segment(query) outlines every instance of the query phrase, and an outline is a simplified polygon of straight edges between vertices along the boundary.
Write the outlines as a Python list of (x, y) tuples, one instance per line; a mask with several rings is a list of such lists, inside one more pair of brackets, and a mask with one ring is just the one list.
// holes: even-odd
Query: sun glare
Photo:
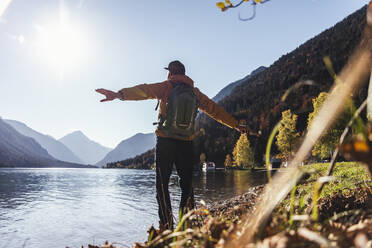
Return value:
[(67, 70), (74, 69), (82, 64), (82, 60), (86, 52), (86, 43), (84, 40), (84, 36), (76, 23), (72, 23), (65, 12), (61, 11), (59, 22), (49, 24), (44, 26), (36, 25), (35, 28), (39, 34), (39, 41), (38, 43), (40, 55), (45, 59), (48, 65), (57, 69), (61, 78)]
[(0, 0), (0, 17), (1, 17), (9, 6), (12, 1), (13, 0)]
[(68, 63), (77, 63), (82, 54), (83, 50), (83, 43), (82, 39), (77, 31), (70, 27), (54, 27), (46, 28), (43, 37), (43, 42), (42, 46), (45, 51), (45, 55), (46, 55), (51, 59), (53, 63), (65, 65)]

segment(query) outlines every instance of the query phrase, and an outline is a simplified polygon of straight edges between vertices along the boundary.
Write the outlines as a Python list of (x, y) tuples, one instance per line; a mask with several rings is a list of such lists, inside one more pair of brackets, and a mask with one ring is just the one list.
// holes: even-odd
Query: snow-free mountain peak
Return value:
[(57, 160), (50, 155), (47, 150), (42, 147), (34, 138), (28, 137), (20, 133), (14, 128), (3, 120), (0, 118), (0, 167), (57, 167), (68, 168), (73, 167), (77, 168), (88, 167), (80, 164), (66, 162)]
[(98, 143), (88, 138), (82, 131), (78, 130), (68, 134), (63, 137), (59, 140), (71, 150), (83, 161), (88, 164), (94, 164), (104, 158), (106, 154), (112, 150), (111, 148), (105, 147)]
[(154, 133), (146, 133), (148, 134), (141, 133), (137, 133), (129, 138), (124, 140), (117, 145), (114, 150), (110, 152), (100, 161), (95, 166), (105, 166), (107, 163), (112, 162), (119, 161), (136, 156), (155, 147), (155, 143), (156, 139)]
[(59, 160), (64, 161), (75, 163), (83, 163), (83, 161), (78, 158), (72, 151), (63, 144), (52, 137), (53, 136), (43, 134), (31, 128), (24, 123), (14, 120), (4, 120), (3, 121), (13, 127), (16, 131), (25, 136), (33, 138), (36, 142), (40, 144), (44, 149), (46, 149), (51, 156)]

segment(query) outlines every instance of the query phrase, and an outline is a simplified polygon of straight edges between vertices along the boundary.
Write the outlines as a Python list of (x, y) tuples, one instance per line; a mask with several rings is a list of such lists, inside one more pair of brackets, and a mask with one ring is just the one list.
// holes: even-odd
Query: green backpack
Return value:
[(195, 119), (197, 114), (198, 106), (198, 101), (194, 91), (193, 87), (187, 84), (183, 83), (172, 83), (173, 88), (168, 98), (167, 107), (166, 117), (162, 120), (160, 120), (159, 124), (158, 129), (163, 131), (168, 137), (180, 140), (190, 140), (190, 138), (195, 132)]

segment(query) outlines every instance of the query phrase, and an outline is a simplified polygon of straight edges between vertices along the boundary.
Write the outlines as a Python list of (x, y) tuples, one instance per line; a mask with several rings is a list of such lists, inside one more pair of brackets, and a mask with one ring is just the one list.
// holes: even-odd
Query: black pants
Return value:
[(171, 173), (173, 168), (173, 164), (175, 164), (178, 175), (180, 179), (179, 182), (182, 193), (181, 195), (180, 210), (183, 214), (187, 208), (194, 208), (194, 199), (192, 185), (193, 155), (193, 145), (192, 141), (186, 141), (171, 139), (169, 138), (157, 137), (156, 152), (156, 177), (157, 199), (159, 209), (158, 210), (160, 220), (160, 224), (166, 228), (173, 229), (173, 220), (171, 204), (168, 186)]

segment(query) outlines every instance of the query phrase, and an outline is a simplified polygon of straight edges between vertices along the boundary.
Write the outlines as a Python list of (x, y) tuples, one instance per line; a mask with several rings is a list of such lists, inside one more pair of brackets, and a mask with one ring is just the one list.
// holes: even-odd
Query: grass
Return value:
[[(372, 182), (365, 167), (361, 163), (353, 162), (338, 162), (335, 166), (332, 177), (328, 183), (326, 183), (322, 191), (318, 194), (317, 190), (319, 187), (319, 181), (326, 173), (328, 169), (329, 163), (317, 163), (304, 166), (303, 169), (305, 173), (302, 179), (291, 193), (291, 195), (287, 196), (277, 207), (273, 214), (274, 218), (277, 218), (278, 225), (274, 228), (278, 232), (288, 228), (297, 228), (302, 222), (298, 222), (293, 226), (293, 215), (300, 215), (304, 216), (312, 214), (311, 217), (315, 224), (319, 217), (319, 207), (324, 209), (324, 205), (328, 203), (331, 198), (337, 196), (343, 198), (348, 198), (362, 188), (372, 188)], [(338, 210), (344, 208), (346, 212), (345, 206), (332, 206)], [(333, 213), (324, 214), (323, 212), (323, 216), (333, 214)]]
[[(329, 196), (334, 194), (340, 192), (345, 195), (350, 193), (350, 191), (356, 188), (361, 184), (368, 181), (369, 185), (372, 185), (370, 181), (371, 179), (368, 175), (367, 171), (364, 166), (360, 163), (354, 162), (341, 162), (336, 164), (333, 173), (333, 179), (329, 183), (325, 185), (319, 197), (321, 198)], [(316, 181), (321, 177), (326, 174), (329, 164), (330, 163), (318, 163), (305, 166), (304, 169), (309, 177), (306, 179), (301, 181), (298, 187), (297, 191), (303, 194), (312, 194), (314, 187)]]
[[(340, 162), (336, 164), (333, 172), (331, 181), (326, 184), (320, 194), (316, 198), (324, 199), (340, 192), (343, 196), (347, 196), (355, 189), (366, 183), (372, 188), (372, 182), (365, 167), (361, 163), (353, 162)], [(297, 214), (302, 214), (307, 206), (307, 203), (314, 199), (314, 190), (319, 179), (325, 175), (328, 169), (329, 163), (314, 163), (316, 164), (305, 165), (303, 168), (305, 172), (303, 179), (298, 184), (295, 193), (292, 193), (292, 200), (289, 196), (279, 205), (288, 209), (292, 209), (293, 207), (297, 207)], [(317, 203), (319, 199), (315, 199)]]

